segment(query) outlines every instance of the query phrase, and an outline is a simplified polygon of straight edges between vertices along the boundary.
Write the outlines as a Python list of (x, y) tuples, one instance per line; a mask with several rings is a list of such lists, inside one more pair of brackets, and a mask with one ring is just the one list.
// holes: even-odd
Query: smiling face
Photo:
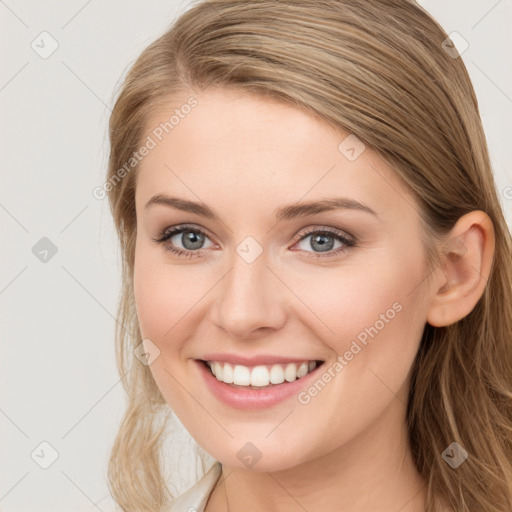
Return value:
[[(417, 203), (379, 157), (349, 134), (336, 130), (295, 107), (246, 94), (211, 88), (197, 97), (198, 105), (162, 139), (141, 162), (136, 187), (137, 230), (134, 277), (135, 298), (141, 334), (161, 351), (150, 367), (160, 391), (189, 432), (206, 451), (226, 465), (243, 468), (246, 451), (262, 455), (254, 469), (267, 471), (289, 468), (327, 454), (346, 449), (363, 438), (398, 437), (398, 427), (404, 422), (410, 371), (426, 320), (429, 297), (426, 260)], [(255, 389), (218, 382), (202, 361), (210, 359), (251, 368), (264, 365), (269, 370), (279, 362), (284, 371), (289, 362), (323, 361), (317, 369), (293, 382)], [(172, 107), (148, 123), (149, 131), (169, 119), (170, 112), (187, 100), (176, 97)], [(319, 203), (325, 200), (338, 200), (337, 208), (297, 208), (306, 203)], [(199, 203), (208, 209), (180, 209), (189, 202)], [(264, 385), (268, 374), (260, 368), (256, 372)], [(244, 368), (234, 371), (242, 379), (248, 374)], [(171, 227), (186, 228), (185, 232), (169, 233)], [(167, 241), (155, 242), (167, 233)], [(171, 248), (187, 253), (177, 255)]]

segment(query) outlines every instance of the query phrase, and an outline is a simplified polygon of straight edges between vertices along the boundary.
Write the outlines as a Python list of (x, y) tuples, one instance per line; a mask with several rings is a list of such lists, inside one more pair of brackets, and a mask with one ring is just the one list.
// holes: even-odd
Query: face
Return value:
[[(134, 281), (137, 314), (146, 349), (156, 355), (149, 368), (166, 401), (198, 443), (222, 464), (243, 468), (255, 456), (260, 471), (286, 469), (341, 449), (378, 424), (380, 432), (398, 427), (391, 414), (403, 420), (411, 368), (426, 320), (427, 310), (425, 295), (426, 263), (417, 203), (379, 157), (352, 135), (333, 128), (296, 107), (247, 94), (218, 89), (195, 95), (197, 103), (160, 142), (154, 131), (189, 97), (175, 98), (170, 108), (149, 121), (147, 134), (157, 143), (142, 160), (137, 176), (136, 195), (137, 228)], [(199, 202), (206, 210), (184, 208)], [(213, 370), (221, 380), (214, 376), (205, 361), (214, 361)]]

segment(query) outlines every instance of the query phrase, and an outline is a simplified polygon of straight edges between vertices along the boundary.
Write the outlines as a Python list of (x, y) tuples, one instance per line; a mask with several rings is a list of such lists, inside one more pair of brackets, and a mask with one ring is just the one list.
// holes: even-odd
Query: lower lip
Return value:
[(267, 388), (256, 389), (241, 387), (236, 387), (218, 380), (211, 372), (207, 365), (203, 361), (196, 360), (199, 370), (210, 389), (215, 396), (224, 403), (232, 407), (240, 409), (259, 409), (271, 407), (298, 393), (305, 387), (310, 384), (310, 381), (315, 378), (318, 370), (322, 365), (319, 366), (305, 376), (292, 382), (287, 382)]

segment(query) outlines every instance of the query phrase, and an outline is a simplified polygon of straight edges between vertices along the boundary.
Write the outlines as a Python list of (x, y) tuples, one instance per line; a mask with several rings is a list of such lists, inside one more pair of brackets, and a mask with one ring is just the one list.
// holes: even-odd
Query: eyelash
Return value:
[[(312, 228), (301, 234), (296, 243), (300, 242), (304, 238), (312, 234), (328, 235), (342, 242), (344, 246), (334, 250), (326, 252), (325, 254), (305, 251), (309, 257), (317, 258), (328, 257), (334, 257), (348, 250), (356, 245), (356, 240), (345, 235), (340, 231), (333, 228)], [(155, 242), (162, 245), (175, 235), (185, 232), (191, 232), (208, 236), (203, 230), (187, 225), (168, 227), (156, 237), (151, 239)], [(202, 249), (193, 251), (180, 249), (169, 245), (165, 245), (165, 249), (179, 256), (189, 257), (193, 257), (201, 255)]]

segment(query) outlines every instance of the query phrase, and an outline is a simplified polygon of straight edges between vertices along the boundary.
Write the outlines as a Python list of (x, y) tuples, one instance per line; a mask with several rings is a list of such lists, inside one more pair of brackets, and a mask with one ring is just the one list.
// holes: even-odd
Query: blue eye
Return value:
[[(309, 253), (308, 256), (314, 258), (335, 256), (340, 254), (355, 246), (356, 242), (354, 238), (334, 228), (313, 228), (308, 231), (300, 235), (297, 243), (300, 244), (308, 238), (310, 238), (309, 247), (318, 250), (308, 251), (304, 246), (299, 248), (304, 252)], [(192, 257), (201, 255), (204, 249), (204, 242), (209, 239), (203, 230), (190, 226), (172, 226), (164, 230), (156, 239), (151, 239), (155, 242), (163, 245), (165, 249), (179, 256)], [(170, 243), (175, 236), (183, 247), (176, 247), (175, 243)], [(336, 241), (341, 245), (332, 251)]]
[[(320, 252), (314, 251), (311, 253), (301, 246), (300, 249), (310, 253), (313, 258), (324, 257), (324, 252), (327, 257), (338, 255), (351, 247), (355, 246), (355, 240), (352, 238), (337, 230), (313, 228), (307, 232), (301, 234), (300, 244), (308, 238), (311, 240), (305, 245), (315, 249), (315, 248)], [(340, 244), (336, 250), (332, 250), (336, 241)]]
[[(152, 240), (165, 246), (165, 249), (180, 256), (185, 256), (192, 257), (201, 254), (200, 250), (204, 247), (200, 247), (204, 242), (206, 235), (202, 230), (186, 226), (178, 227), (173, 226), (163, 231), (157, 239)], [(173, 244), (166, 243), (179, 235), (183, 235), (177, 239), (185, 246), (182, 248), (177, 247)]]

